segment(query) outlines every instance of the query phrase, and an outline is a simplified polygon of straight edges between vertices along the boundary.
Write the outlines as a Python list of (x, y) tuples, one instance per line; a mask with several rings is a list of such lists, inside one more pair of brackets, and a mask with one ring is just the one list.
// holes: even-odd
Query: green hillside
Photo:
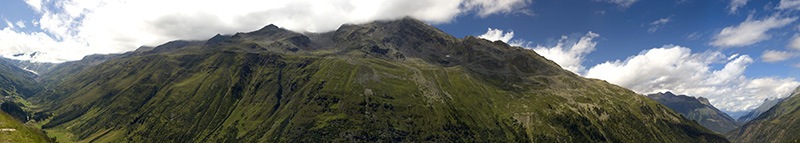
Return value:
[(31, 126), (25, 125), (20, 121), (12, 117), (8, 114), (0, 110), (0, 142), (5, 143), (37, 143), (52, 142), (41, 130), (35, 127)]
[(26, 122), (30, 116), (30, 114), (22, 109), (23, 104), (18, 102), (24, 102), (23, 97), (31, 96), (41, 90), (41, 88), (33, 79), (34, 75), (11, 64), (5, 59), (0, 58), (0, 110), (0, 137), (0, 143), (30, 143), (53, 142), (39, 129), (31, 125), (25, 125), (24, 122)]
[(796, 110), (800, 108), (800, 87), (799, 87), (793, 91), (792, 95), (781, 101), (771, 108), (754, 119), (748, 122), (738, 129), (728, 133), (729, 138), (736, 142), (755, 143), (778, 142), (800, 142), (800, 120), (800, 111)]
[(421, 141), (444, 142), (728, 142), (723, 137), (683, 117), (657, 102), (618, 86), (600, 80), (581, 78), (530, 50), (472, 37), (455, 38), (419, 21), (407, 19), (342, 26), (335, 32), (303, 34), (291, 32), (271, 25), (257, 31), (232, 35), (218, 35), (207, 41), (175, 41), (147, 50), (132, 52), (86, 68), (69, 67), (78, 70), (68, 75), (47, 77), (50, 91), (39, 93), (37, 103), (56, 102), (45, 104), (56, 115), (42, 127), (62, 141), (87, 142), (293, 142), (417, 142)]
[(41, 90), (41, 86), (37, 84), (34, 79), (35, 75), (32, 73), (24, 70), (8, 62), (7, 59), (0, 58), (0, 97), (5, 96), (13, 96), (28, 97), (37, 94), (37, 92)]

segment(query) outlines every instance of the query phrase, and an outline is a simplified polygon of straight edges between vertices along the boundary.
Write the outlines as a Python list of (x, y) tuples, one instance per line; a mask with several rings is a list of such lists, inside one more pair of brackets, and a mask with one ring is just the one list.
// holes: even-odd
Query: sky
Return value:
[(200, 0), (7, 0), (0, 3), (0, 57), (41, 62), (61, 62), (79, 60), (85, 55), (129, 52), (141, 46), (154, 46), (176, 39), (203, 40), (218, 34), (232, 34), (239, 32), (254, 31), (270, 23), (297, 32), (325, 32), (334, 30), (343, 24), (355, 24), (409, 17), (417, 18), (457, 37), (476, 36), (490, 40), (498, 40), (535, 51), (566, 69), (584, 77), (602, 79), (642, 94), (670, 91), (674, 93), (708, 98), (713, 105), (735, 117), (755, 108), (766, 98), (786, 98), (800, 83), (800, 4), (800, 0), (665, 0), (654, 1), (634, 0), (295, 0), (230, 0), (222, 1)]

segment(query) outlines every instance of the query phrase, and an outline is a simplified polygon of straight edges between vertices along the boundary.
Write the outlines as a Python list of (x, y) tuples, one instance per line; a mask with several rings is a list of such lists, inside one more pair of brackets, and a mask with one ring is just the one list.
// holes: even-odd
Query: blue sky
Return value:
[(582, 76), (606, 80), (644, 94), (667, 91), (709, 98), (712, 104), (735, 116), (758, 106), (764, 98), (784, 98), (798, 85), (800, 61), (800, 38), (796, 38), (800, 30), (800, 0), (661, 0), (655, 1), (633, 0), (448, 0), (426, 1), (392, 0), (351, 0), (329, 1), (305, 0), (288, 1), (274, 0), (240, 0), (220, 1), (186, 0), (125, 0), (113, 1), (91, 0), (9, 0), (0, 2), (0, 55), (9, 58), (42, 62), (61, 62), (80, 59), (84, 55), (127, 52), (143, 45), (155, 45), (177, 39), (206, 39), (218, 33), (227, 34), (254, 30), (271, 23), (296, 32), (328, 32), (345, 23), (364, 23), (376, 20), (388, 20), (410, 16), (427, 22), (457, 37), (478, 36), (492, 40), (503, 40), (514, 45), (531, 49)]
[[(581, 0), (562, 0), (560, 1), (534, 1), (531, 7), (536, 16), (520, 15), (507, 15), (484, 18), (464, 16), (449, 24), (436, 25), (441, 29), (458, 37), (484, 34), (486, 26), (504, 30), (513, 30), (516, 38), (526, 39), (539, 43), (545, 44), (562, 35), (581, 34), (590, 31), (601, 34), (602, 38), (597, 47), (597, 51), (587, 55), (585, 64), (594, 65), (610, 60), (623, 59), (647, 49), (658, 47), (668, 44), (673, 44), (690, 47), (693, 51), (720, 50), (727, 54), (744, 54), (751, 55), (758, 59), (762, 52), (768, 49), (785, 50), (793, 35), (797, 33), (798, 24), (793, 24), (769, 31), (772, 38), (755, 44), (736, 48), (722, 48), (713, 46), (709, 44), (715, 34), (725, 27), (737, 25), (742, 22), (749, 16), (759, 18), (768, 17), (778, 13), (789, 15), (798, 15), (795, 11), (776, 12), (776, 10), (765, 10), (764, 7), (775, 7), (779, 0), (765, 1), (750, 1), (735, 14), (729, 14), (727, 8), (729, 1), (686, 0), (682, 2), (676, 1), (638, 1), (628, 8), (624, 8), (612, 3), (603, 3)], [(798, 59), (791, 59), (775, 63), (756, 62), (746, 71), (747, 75), (756, 76), (785, 76), (800, 77), (800, 73), (792, 65), (797, 64)], [(654, 32), (648, 32), (651, 23), (662, 18), (669, 18), (670, 21)], [(693, 32), (700, 36), (696, 39), (688, 39)], [(718, 68), (722, 65), (714, 65)]]

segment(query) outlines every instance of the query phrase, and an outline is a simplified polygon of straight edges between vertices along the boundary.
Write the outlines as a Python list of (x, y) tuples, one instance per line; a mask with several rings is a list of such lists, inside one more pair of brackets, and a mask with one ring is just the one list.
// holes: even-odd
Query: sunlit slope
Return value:
[(52, 142), (41, 130), (36, 128), (36, 127), (25, 125), (20, 121), (12, 117), (4, 112), (0, 111), (0, 142), (7, 143), (5, 142), (16, 143), (37, 143)]

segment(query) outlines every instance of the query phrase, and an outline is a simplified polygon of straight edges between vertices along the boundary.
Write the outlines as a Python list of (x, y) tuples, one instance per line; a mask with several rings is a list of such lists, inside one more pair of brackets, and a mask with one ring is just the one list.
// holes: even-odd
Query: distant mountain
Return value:
[(4, 58), (0, 57), (0, 60), (5, 60), (6, 62), (30, 72), (37, 74), (47, 72), (52, 69), (57, 65), (59, 64), (55, 63), (50, 63), (34, 62), (23, 60), (17, 60)]
[(407, 18), (401, 20), (381, 21), (356, 25), (344, 25), (334, 32), (301, 34), (270, 25), (256, 31), (231, 35), (217, 35), (206, 41), (174, 41), (155, 47), (144, 47), (136, 51), (115, 56), (95, 62), (81, 61), (60, 65), (42, 77), (50, 90), (37, 95), (37, 103), (44, 105), (56, 115), (42, 127), (67, 137), (69, 141), (130, 142), (632, 142), (728, 142), (725, 138), (683, 117), (657, 102), (626, 89), (600, 80), (583, 78), (562, 68), (532, 51), (474, 37), (456, 38), (418, 20)]
[(781, 98), (779, 99), (765, 99), (761, 105), (752, 111), (751, 111), (747, 114), (737, 119), (737, 122), (741, 124), (743, 124), (749, 121), (754, 119), (771, 108), (772, 107), (776, 105), (784, 99)]
[(689, 119), (697, 121), (701, 125), (714, 131), (720, 133), (725, 133), (738, 127), (737, 122), (732, 118), (723, 112), (714, 107), (706, 98), (701, 97), (697, 98), (684, 95), (676, 95), (670, 92), (666, 92), (664, 93), (659, 93), (647, 95), (648, 97), (657, 101), (665, 105)]
[(738, 129), (728, 133), (729, 138), (736, 142), (753, 143), (780, 142), (800, 142), (800, 109), (800, 87), (797, 87), (790, 96), (780, 101), (774, 106), (754, 119), (748, 122)]
[(9, 96), (17, 96), (25, 98), (37, 94), (41, 90), (41, 86), (36, 83), (35, 79), (33, 79), (37, 76), (33, 73), (20, 68), (15, 65), (4, 59), (0, 59), (0, 97)]

